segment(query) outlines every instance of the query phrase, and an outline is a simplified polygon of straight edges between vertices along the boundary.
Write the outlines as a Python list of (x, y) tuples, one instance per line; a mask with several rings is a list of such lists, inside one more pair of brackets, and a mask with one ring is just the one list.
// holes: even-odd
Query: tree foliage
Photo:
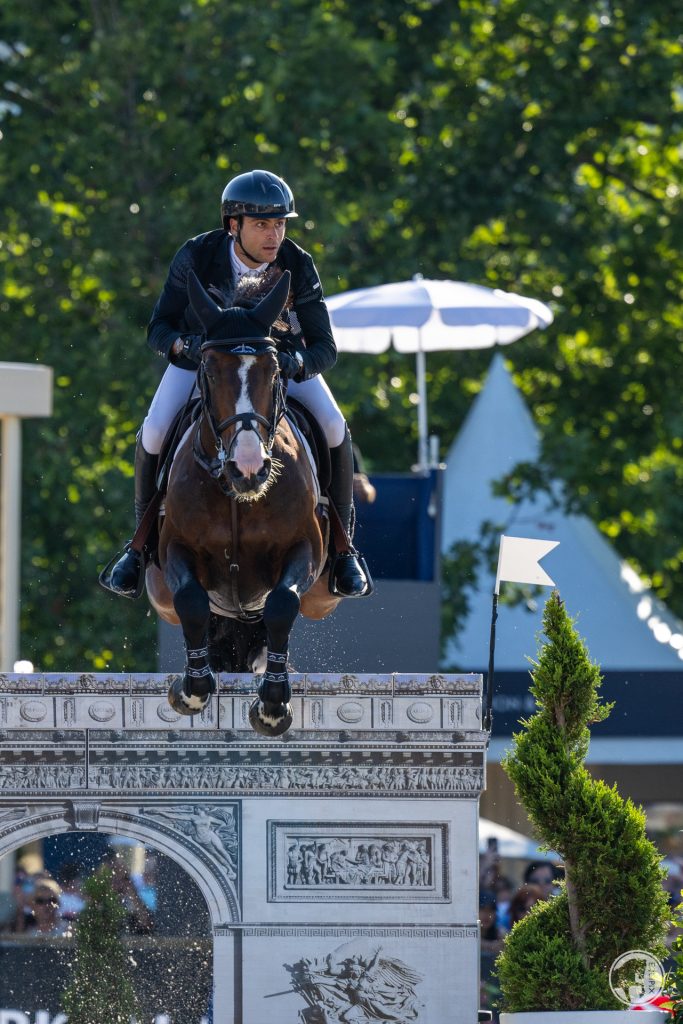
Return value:
[(662, 888), (661, 856), (645, 834), (645, 813), (601, 780), (592, 778), (584, 764), (589, 742), (589, 726), (605, 719), (612, 707), (599, 703), (600, 676), (556, 591), (545, 604), (543, 623), (546, 640), (534, 665), (532, 690), (537, 710), (513, 739), (513, 747), (502, 764), (531, 820), (536, 837), (549, 849), (557, 851), (565, 864), (566, 880), (562, 894), (539, 903), (512, 930), (496, 963), (506, 1008), (512, 1012), (617, 1009), (620, 1004), (610, 990), (610, 967), (627, 950), (662, 952), (669, 918), (667, 895)]
[[(677, 517), (683, 470), (683, 434), (676, 372), (683, 350), (680, 182), (683, 10), (659, 0), (459, 0), (374, 0), (362, 6), (347, 0), (278, 0), (263, 6), (205, 0), (57, 0), (47, 8), (31, 0), (6, 0), (3, 4), (0, 167), (3, 225), (0, 253), (1, 359), (47, 363), (55, 368), (55, 414), (50, 420), (25, 425), (22, 653), (43, 668), (153, 669), (154, 622), (143, 607), (108, 596), (96, 586), (97, 572), (131, 531), (133, 441), (163, 367), (144, 346), (144, 327), (174, 251), (186, 237), (217, 225), (220, 193), (227, 178), (254, 165), (272, 168), (292, 183), (301, 215), (291, 235), (314, 254), (327, 293), (414, 275), (462, 279), (533, 295), (554, 304), (554, 327), (506, 350), (542, 431), (545, 472), (565, 479), (569, 499), (590, 515), (679, 612), (683, 612), (683, 549)], [(329, 378), (372, 469), (407, 471), (417, 442), (412, 359), (391, 352), (377, 358), (342, 356)], [(429, 355), (429, 425), (448, 447), (485, 373), (490, 352)]]
[(132, 977), (131, 960), (120, 939), (120, 933), (126, 914), (120, 897), (113, 888), (111, 871), (104, 869), (91, 876), (84, 884), (83, 891), (87, 898), (86, 906), (79, 916), (75, 931), (76, 946), (71, 981), (62, 998), (62, 1006), (71, 1024), (130, 1024), (138, 1009)]

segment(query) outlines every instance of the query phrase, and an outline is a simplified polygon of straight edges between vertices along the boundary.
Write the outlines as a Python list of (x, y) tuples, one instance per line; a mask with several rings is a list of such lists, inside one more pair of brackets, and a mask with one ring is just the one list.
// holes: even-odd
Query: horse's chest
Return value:
[(239, 615), (244, 611), (253, 612), (262, 610), (268, 595), (277, 583), (281, 569), (280, 560), (263, 544), (259, 551), (243, 546), (235, 548), (229, 540), (225, 548), (208, 556), (204, 566), (203, 581), (214, 613), (226, 615)]

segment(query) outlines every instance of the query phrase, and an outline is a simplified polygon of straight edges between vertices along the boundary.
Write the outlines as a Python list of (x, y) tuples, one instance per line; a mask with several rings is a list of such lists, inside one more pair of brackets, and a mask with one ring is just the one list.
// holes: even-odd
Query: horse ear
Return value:
[(250, 311), (250, 315), (268, 331), (277, 319), (285, 306), (289, 293), (291, 278), (290, 270), (285, 270), (280, 278), (268, 294), (261, 300), (257, 306)]
[(206, 291), (200, 282), (195, 272), (191, 269), (188, 275), (187, 286), (188, 296), (192, 309), (199, 319), (206, 332), (208, 332), (221, 316), (223, 311)]

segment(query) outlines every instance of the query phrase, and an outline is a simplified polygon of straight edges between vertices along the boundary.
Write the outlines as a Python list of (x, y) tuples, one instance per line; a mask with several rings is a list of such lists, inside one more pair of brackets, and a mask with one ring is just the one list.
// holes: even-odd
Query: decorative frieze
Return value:
[(268, 899), (274, 902), (377, 902), (449, 902), (449, 880), (445, 866), (448, 862), (448, 823), (368, 823), (357, 821), (331, 822), (321, 825), (310, 822), (269, 821), (268, 825), (269, 863), (270, 867)]

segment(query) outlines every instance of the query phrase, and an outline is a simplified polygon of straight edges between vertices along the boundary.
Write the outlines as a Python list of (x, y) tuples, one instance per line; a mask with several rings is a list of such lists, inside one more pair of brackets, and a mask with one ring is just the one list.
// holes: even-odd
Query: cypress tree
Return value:
[(87, 880), (82, 889), (88, 901), (77, 922), (75, 932), (76, 949), (70, 985), (62, 996), (62, 1009), (67, 1015), (69, 1024), (130, 1024), (138, 1010), (129, 955), (121, 941), (120, 934), (126, 911), (112, 885), (112, 872), (107, 869), (102, 869)]
[(590, 735), (588, 725), (604, 720), (612, 708), (599, 702), (600, 675), (556, 592), (545, 605), (543, 627), (547, 642), (542, 645), (532, 675), (536, 711), (513, 738), (513, 747), (502, 763), (540, 841), (564, 859), (566, 878), (561, 894), (539, 903), (510, 931), (496, 965), (507, 1012), (624, 1009), (610, 990), (609, 973), (614, 960), (628, 950), (648, 950), (661, 957), (668, 921), (668, 910), (659, 853), (645, 835), (645, 813), (603, 781), (592, 777), (584, 766)]

